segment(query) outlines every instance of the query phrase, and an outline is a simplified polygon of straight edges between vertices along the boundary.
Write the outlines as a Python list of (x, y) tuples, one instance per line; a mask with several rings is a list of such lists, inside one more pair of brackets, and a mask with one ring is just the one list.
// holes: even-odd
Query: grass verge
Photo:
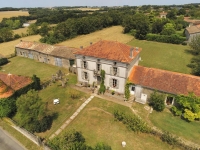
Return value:
[(43, 148), (38, 146), (23, 135), (12, 127), (5, 121), (0, 119), (0, 126), (15, 138), (25, 147), (29, 150), (42, 150)]

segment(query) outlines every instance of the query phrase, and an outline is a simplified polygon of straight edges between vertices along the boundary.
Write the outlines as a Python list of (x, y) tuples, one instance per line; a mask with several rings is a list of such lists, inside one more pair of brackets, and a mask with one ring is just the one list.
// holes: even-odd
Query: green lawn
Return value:
[[(102, 99), (96, 98), (95, 97), (77, 117), (74, 121), (70, 123), (70, 125), (64, 130), (67, 131), (73, 129), (78, 130), (76, 131), (81, 131), (83, 135), (86, 139), (86, 143), (91, 146), (93, 146), (98, 142), (103, 142), (111, 146), (113, 150), (142, 150), (152, 148), (150, 149), (158, 150), (162, 149), (163, 150), (167, 150), (172, 148), (168, 144), (164, 143), (158, 138), (152, 135), (139, 133), (137, 134), (132, 131), (128, 130), (124, 124), (120, 122), (114, 120), (114, 118), (112, 114), (113, 110), (118, 109), (127, 113), (132, 114), (132, 111), (127, 107), (111, 102)], [(122, 141), (126, 141), (127, 145), (125, 148), (122, 148), (121, 143)]]
[(133, 46), (136, 47), (141, 47), (142, 49), (141, 55), (142, 61), (140, 61), (139, 65), (141, 65), (147, 67), (157, 68), (167, 70), (183, 73), (189, 74), (191, 71), (191, 69), (186, 66), (186, 65), (190, 63), (190, 61), (193, 56), (187, 52), (185, 51), (189, 49), (189, 46), (178, 45), (172, 44), (163, 43), (148, 41), (133, 39), (133, 40), (128, 43), (128, 44)]
[(39, 62), (36, 61), (28, 58), (20, 57), (14, 57), (8, 60), (11, 62), (7, 64), (3, 66), (2, 65), (0, 72), (10, 73), (12, 74), (28, 76), (33, 76), (31, 75), (35, 74), (42, 80), (40, 81), (51, 79), (53, 73), (54, 75), (59, 69), (63, 71), (64, 73), (68, 73), (68, 70), (66, 69), (51, 65)]
[(190, 123), (183, 120), (178, 117), (174, 117), (172, 113), (167, 109), (165, 109), (165, 111), (160, 113), (160, 112), (153, 111), (153, 113), (149, 115), (149, 118), (154, 125), (163, 130), (168, 131), (180, 137), (182, 137), (195, 143), (200, 144), (199, 138), (200, 136), (200, 122), (190, 122)]

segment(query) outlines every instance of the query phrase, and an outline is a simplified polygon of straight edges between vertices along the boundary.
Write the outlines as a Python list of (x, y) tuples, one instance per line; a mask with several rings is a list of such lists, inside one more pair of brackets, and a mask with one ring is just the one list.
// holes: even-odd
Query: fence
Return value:
[(40, 137), (37, 136), (30, 132), (25, 129), (18, 126), (17, 126), (15, 122), (9, 118), (6, 118), (6, 120), (10, 122), (12, 127), (25, 136), (30, 140), (36, 144), (36, 145), (41, 146), (45, 149), (43, 150), (51, 150), (48, 146), (44, 145), (46, 144), (42, 142), (40, 138)]

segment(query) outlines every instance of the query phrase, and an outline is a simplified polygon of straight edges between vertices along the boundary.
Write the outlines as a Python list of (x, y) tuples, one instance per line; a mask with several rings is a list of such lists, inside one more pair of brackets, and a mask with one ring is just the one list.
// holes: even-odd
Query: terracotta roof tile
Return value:
[(28, 85), (32, 82), (32, 79), (28, 77), (16, 75), (8, 74), (0, 73), (0, 80), (5, 83), (5, 85), (9, 86), (12, 90), (16, 91)]
[(200, 77), (190, 75), (174, 72), (168, 71), (152, 68), (148, 68), (140, 66), (135, 66), (132, 71), (129, 77), (129, 80), (133, 83), (137, 85), (140, 85), (148, 88), (157, 90), (169, 93), (176, 94), (182, 94), (187, 95), (189, 91), (190, 92), (194, 92), (195, 95), (200, 96)]
[(75, 57), (73, 53), (77, 51), (78, 50), (80, 50), (76, 48), (72, 48), (64, 46), (55, 46), (47, 44), (35, 42), (27, 41), (21, 41), (20, 43), (15, 46), (16, 47), (25, 49), (32, 50), (45, 54), (49, 54), (50, 55), (62, 57), (71, 59), (75, 59)]
[(87, 56), (89, 56), (106, 59), (122, 62), (129, 63), (139, 54), (142, 49), (140, 47), (136, 52), (136, 48), (133, 49), (133, 58), (130, 57), (130, 50), (132, 47), (118, 42), (116, 41), (110, 41), (102, 40), (98, 42), (94, 44), (93, 44), (88, 47), (78, 51), (79, 52), (75, 52), (75, 54)]

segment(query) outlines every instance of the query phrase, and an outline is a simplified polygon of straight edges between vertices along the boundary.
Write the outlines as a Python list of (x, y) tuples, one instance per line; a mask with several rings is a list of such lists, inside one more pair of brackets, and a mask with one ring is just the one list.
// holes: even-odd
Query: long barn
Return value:
[(32, 59), (45, 63), (50, 64), (61, 67), (67, 68), (73, 65), (74, 64), (75, 56), (73, 53), (77, 51), (79, 49), (63, 46), (55, 46), (41, 43), (37, 42), (25, 41), (21, 41), (20, 43), (15, 46), (16, 54), (18, 56), (26, 57)]

